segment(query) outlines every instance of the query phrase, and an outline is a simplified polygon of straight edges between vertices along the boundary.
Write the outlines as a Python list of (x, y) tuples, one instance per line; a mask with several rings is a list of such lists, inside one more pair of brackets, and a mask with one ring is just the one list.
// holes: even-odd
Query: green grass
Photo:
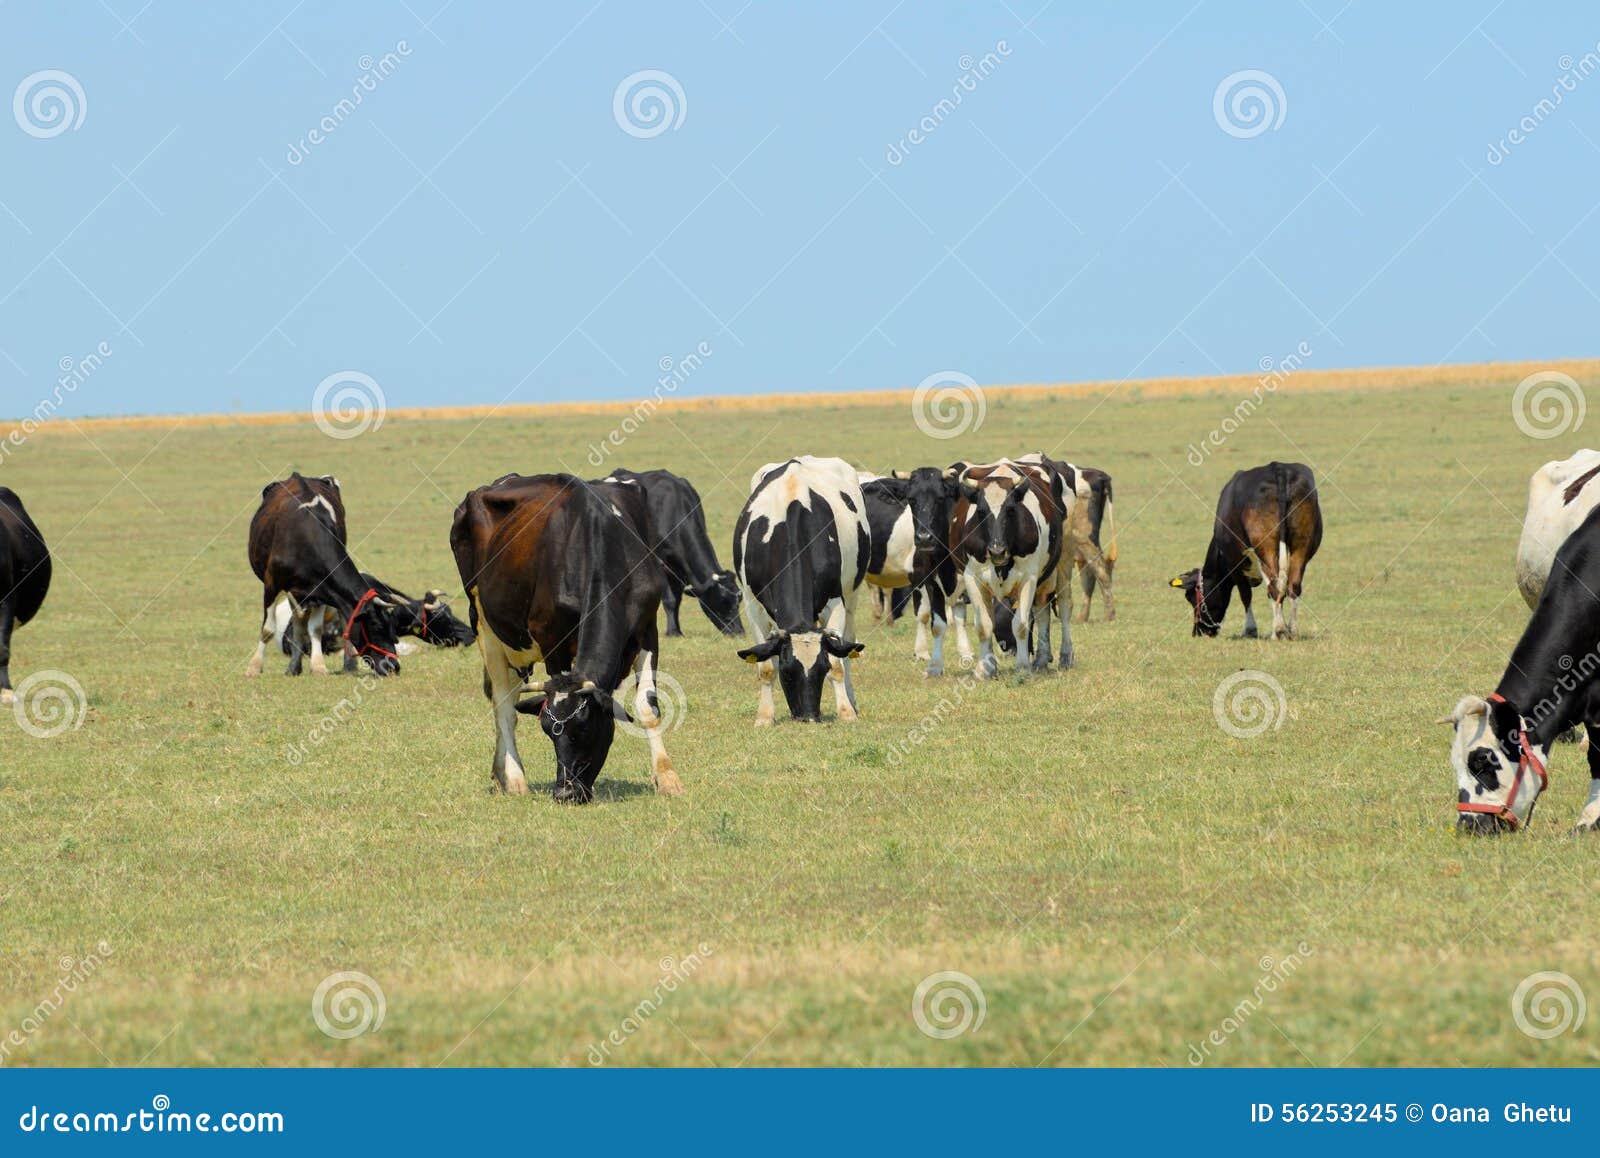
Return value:
[[(652, 993), (664, 959), (710, 952), (612, 1056), (614, 1064), (1188, 1065), (1188, 1053), (1252, 994), (1266, 959), (1310, 951), (1206, 1064), (1594, 1064), (1594, 1025), (1541, 1042), (1515, 1028), (1511, 992), (1529, 972), (1561, 969), (1600, 997), (1600, 953), (1591, 932), (1595, 847), (1566, 835), (1589, 783), (1580, 755), (1557, 751), (1549, 800), (1526, 835), (1481, 843), (1455, 839), (1446, 729), (1431, 723), (1463, 693), (1491, 690), (1527, 615), (1511, 577), (1528, 473), (1578, 440), (1528, 440), (1510, 421), (1511, 378), (1502, 387), (1276, 395), (1201, 468), (1185, 452), (1233, 410), (1231, 396), (1143, 397), (1131, 386), (1108, 402), (992, 397), (980, 432), (940, 443), (921, 435), (904, 406), (659, 414), (615, 458), (684, 472), (699, 487), (722, 558), (752, 469), (793, 452), (837, 454), (876, 470), (1053, 447), (1116, 476), (1119, 620), (1077, 628), (1074, 672), (978, 686), (899, 764), (887, 753), (961, 681), (925, 682), (911, 654), (912, 625), (860, 626), (859, 724), (753, 730), (755, 677), (693, 605), (660, 660), (689, 696), (683, 724), (666, 738), (687, 794), (671, 801), (650, 792), (644, 743), (620, 739), (589, 808), (551, 804), (549, 746), (532, 725), (521, 732), (535, 795), (513, 800), (488, 792), (492, 734), (474, 650), (412, 656), (297, 766), (283, 754), (361, 686), (349, 677), (242, 678), (259, 615), (259, 588), (245, 562), (245, 529), (263, 484), (293, 469), (341, 476), (357, 561), (403, 587), (458, 586), (446, 539), (455, 502), (504, 471), (592, 470), (585, 449), (618, 423), (614, 416), (391, 421), (352, 442), (300, 427), (49, 430), (7, 457), (0, 480), (20, 491), (55, 549), (56, 582), (40, 619), (16, 634), (13, 676), (60, 668), (83, 683), (91, 705), (82, 728), (40, 741), (0, 719), (0, 1041), (54, 991), (62, 959), (111, 952), (5, 1064), (576, 1065)], [(1237, 606), (1217, 641), (1191, 639), (1188, 609), (1165, 580), (1201, 559), (1218, 490), (1231, 471), (1278, 456), (1316, 466), (1328, 533), (1308, 575), (1299, 642), (1242, 641)], [(1286, 692), (1284, 724), (1250, 741), (1225, 736), (1212, 716), (1213, 689), (1240, 668), (1268, 671)], [(346, 1042), (318, 1031), (310, 1006), (319, 981), (341, 969), (369, 973), (387, 997), (382, 1028)], [(947, 1041), (923, 1035), (910, 1014), (917, 983), (943, 969), (970, 974), (985, 995), (982, 1027)]]

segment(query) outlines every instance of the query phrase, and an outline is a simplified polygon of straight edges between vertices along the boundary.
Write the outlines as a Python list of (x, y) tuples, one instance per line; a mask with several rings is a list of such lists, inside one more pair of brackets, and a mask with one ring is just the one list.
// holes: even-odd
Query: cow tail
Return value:
[(1108, 565), (1115, 563), (1118, 556), (1116, 533), (1113, 511), (1113, 503), (1112, 480), (1108, 476), (1104, 481), (1104, 502), (1102, 523), (1105, 533), (1109, 538), (1109, 544), (1104, 553), (1104, 557)]
[(1280, 594), (1285, 590), (1287, 578), (1288, 547), (1286, 541), (1290, 508), (1290, 498), (1289, 485), (1284, 464), (1274, 461), (1273, 466), (1278, 494), (1279, 514), (1277, 525), (1277, 564), (1279, 576), (1278, 582)]

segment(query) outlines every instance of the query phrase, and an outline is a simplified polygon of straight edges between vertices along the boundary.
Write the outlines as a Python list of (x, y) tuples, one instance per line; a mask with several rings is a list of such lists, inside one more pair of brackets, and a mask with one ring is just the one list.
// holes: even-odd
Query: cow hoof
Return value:
[(1075, 667), (1075, 658), (1073, 654), (1069, 653), (1063, 653), (1060, 657), (1058, 663), (1058, 669), (1062, 671), (1070, 670)]
[(684, 793), (683, 787), (673, 768), (669, 764), (662, 768), (656, 769), (653, 774), (653, 782), (658, 793), (667, 796), (678, 796)]
[(1090, 620), (1087, 612), (1074, 616), (1071, 622), (1075, 625), (1085, 624)]
[(942, 677), (944, 673), (943, 665), (935, 666), (930, 665), (923, 673), (923, 678), (928, 679)]
[(520, 777), (514, 780), (508, 781), (492, 773), (491, 780), (491, 788), (508, 796), (523, 795), (528, 795), (530, 791), (525, 780)]
[(9, 705), (13, 704), (16, 698), (13, 689), (9, 688), (4, 688), (0, 690), (0, 705)]
[(245, 678), (259, 678), (261, 673), (259, 668), (247, 668), (244, 673)]
[(764, 718), (758, 717), (755, 721), (754, 726), (758, 728), (771, 727), (775, 724), (773, 718)]

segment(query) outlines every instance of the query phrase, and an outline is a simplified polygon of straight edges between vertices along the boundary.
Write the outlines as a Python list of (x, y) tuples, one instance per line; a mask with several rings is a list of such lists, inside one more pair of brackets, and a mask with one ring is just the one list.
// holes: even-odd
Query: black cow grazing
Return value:
[[(484, 662), (484, 690), (496, 717), (496, 748), (492, 770), (494, 784), (511, 795), (529, 792), (515, 737), (517, 713), (534, 714), (555, 748), (556, 772), (553, 795), (558, 802), (587, 803), (614, 739), (617, 722), (632, 720), (613, 694), (631, 669), (639, 674), (634, 709), (649, 741), (652, 779), (659, 793), (677, 795), (683, 789), (663, 745), (655, 674), (659, 651), (657, 620), (662, 584), (647, 501), (638, 485), (587, 483), (565, 474), (510, 476), (470, 492), (456, 510), (450, 540)], [(543, 662), (546, 680), (525, 684), (534, 664)]]
[(1583, 832), (1600, 828), (1600, 646), (1600, 517), (1600, 507), (1590, 513), (1561, 545), (1531, 617), (1492, 695), (1463, 697), (1444, 721), (1455, 728), (1450, 756), (1457, 787), (1458, 831), (1492, 834), (1525, 828), (1547, 784), (1547, 763), (1553, 742), (1567, 729), (1581, 724), (1588, 735), (1589, 793), (1576, 825)]
[[(337, 482), (330, 477), (308, 478), (297, 473), (263, 488), (261, 504), (250, 525), (248, 547), (250, 566), (263, 585), (263, 617), (259, 644), (245, 671), (246, 676), (260, 676), (267, 646), (276, 631), (274, 608), (280, 598), (287, 598), (302, 631), (312, 605), (331, 607), (347, 625), (345, 639), (378, 676), (400, 672), (391, 607), (365, 580), (346, 550), (344, 515)], [(310, 634), (313, 672), (326, 674), (320, 630)], [(300, 657), (292, 652), (290, 674), (298, 674)]]
[[(397, 637), (413, 637), (433, 646), (448, 648), (473, 643), (475, 636), (470, 625), (456, 617), (444, 599), (444, 590), (430, 589), (422, 599), (414, 598), (369, 573), (361, 572), (362, 580), (393, 607), (392, 617)], [(344, 624), (333, 609), (320, 605), (311, 607), (302, 622), (296, 618), (285, 599), (274, 608), (275, 632), (281, 651), (292, 659), (308, 650), (310, 633), (320, 633), (322, 652), (343, 649), (345, 671), (355, 670), (355, 651), (344, 646), (342, 639)], [(291, 670), (298, 675), (299, 663), (291, 662)]]
[(757, 667), (759, 686), (757, 727), (774, 723), (773, 678), (778, 677), (792, 716), (798, 721), (818, 722), (823, 678), (832, 680), (839, 720), (855, 721), (856, 709), (848, 662), (865, 648), (853, 638), (855, 601), (873, 548), (864, 500), (855, 469), (839, 459), (806, 456), (766, 465), (754, 474), (751, 493), (736, 523), (732, 560), (742, 588), (746, 621), (754, 643), (737, 654)]
[(42, 535), (26, 511), (19, 497), (10, 489), (0, 485), (0, 703), (10, 703), (15, 699), (9, 672), (11, 638), (15, 627), (26, 624), (37, 614), (48, 592), (52, 568), (50, 555)]
[(707, 532), (700, 496), (688, 480), (662, 469), (639, 472), (620, 469), (612, 471), (608, 479), (633, 482), (644, 488), (652, 523), (658, 537), (657, 553), (664, 575), (661, 601), (666, 620), (666, 636), (682, 636), (678, 611), (684, 594), (695, 596), (709, 620), (725, 635), (736, 636), (741, 632), (739, 613), (740, 594), (734, 573), (722, 569)]
[[(1255, 637), (1258, 631), (1251, 607), (1251, 590), (1265, 578), (1273, 608), (1273, 638), (1293, 638), (1297, 630), (1297, 611), (1305, 569), (1321, 544), (1323, 525), (1313, 471), (1304, 464), (1275, 462), (1237, 472), (1225, 486), (1219, 499), (1212, 538), (1202, 566), (1171, 579), (1171, 586), (1182, 589), (1193, 610), (1193, 635), (1216, 637), (1234, 590), (1238, 590), (1245, 614), (1244, 636)], [(1287, 617), (1282, 604), (1285, 598), (1290, 599)]]
[(943, 638), (946, 627), (948, 602), (956, 593), (966, 556), (966, 517), (960, 521), (960, 534), (952, 534), (958, 505), (965, 511), (983, 500), (979, 490), (958, 480), (955, 468), (922, 467), (908, 473), (897, 472), (888, 478), (874, 478), (862, 484), (872, 546), (865, 580), (876, 591), (888, 591), (891, 615), (894, 597), (908, 591), (916, 603), (918, 623), (915, 651), (926, 662), (925, 677), (943, 675)]
[[(1049, 619), (1055, 604), (1057, 585), (1070, 579), (1070, 565), (1062, 567), (1066, 523), (1076, 496), (1068, 472), (1048, 465), (1009, 460), (988, 464), (959, 464), (959, 477), (982, 491), (989, 513), (984, 523), (985, 551), (967, 559), (963, 582), (971, 606), (977, 611), (980, 645), (977, 675), (989, 679), (998, 672), (993, 643), (995, 605), (1002, 600), (1012, 603), (1016, 641), (1033, 640), (1031, 664), (1034, 671), (1045, 671), (1052, 660)], [(1062, 671), (1074, 665), (1068, 621), (1061, 619), (1062, 644), (1058, 663)], [(1017, 647), (1016, 667), (1020, 672), (1024, 663), (1023, 647)]]

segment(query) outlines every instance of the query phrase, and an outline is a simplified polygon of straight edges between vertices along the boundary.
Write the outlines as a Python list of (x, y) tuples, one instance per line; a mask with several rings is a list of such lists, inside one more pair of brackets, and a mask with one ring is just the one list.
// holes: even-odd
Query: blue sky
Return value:
[[(952, 369), (988, 384), (1250, 371), (1308, 345), (1314, 367), (1594, 356), (1600, 327), (1600, 72), (1584, 74), (1600, 57), (1593, 5), (1301, 3), (1005, 4), (534, 4), (406, 3), (181, 5), (165, 0), (93, 3), (9, 3), (0, 13), (0, 89), (17, 96), (0, 133), (0, 414), (24, 414), (53, 389), (61, 364), (107, 344), (113, 353), (61, 410), (80, 415), (302, 409), (328, 374), (355, 369), (380, 382), (389, 406), (638, 397), (652, 390), (663, 360), (710, 348), (682, 394), (897, 388)], [(615, 115), (618, 85), (646, 69), (667, 74), (672, 127)], [(70, 127), (33, 107), (25, 80), (47, 69), (69, 74)], [(1266, 124), (1215, 100), (1225, 78), (1250, 70), (1271, 107)]]

